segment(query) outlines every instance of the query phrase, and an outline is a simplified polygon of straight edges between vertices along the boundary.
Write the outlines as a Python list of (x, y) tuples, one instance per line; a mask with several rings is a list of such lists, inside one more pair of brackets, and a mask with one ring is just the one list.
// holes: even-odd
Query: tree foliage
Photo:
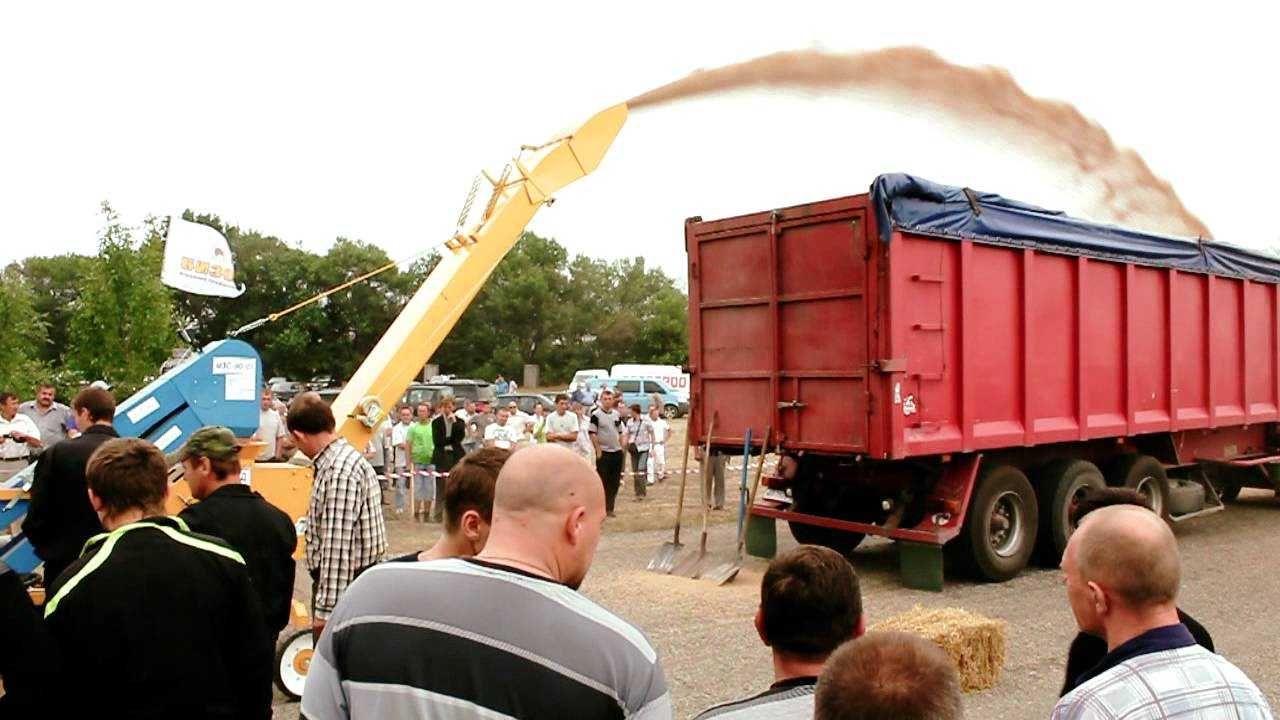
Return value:
[(105, 224), (100, 236), (98, 254), (88, 266), (79, 295), (71, 304), (66, 363), (85, 379), (104, 379), (113, 384), (121, 397), (127, 396), (157, 374), (158, 367), (170, 354), (176, 339), (170, 296), (159, 277), (162, 258), (155, 240), (160, 234), (158, 223), (152, 218), (145, 229), (152, 241), (145, 244), (134, 238), (132, 229), (122, 224), (110, 205), (104, 202), (102, 208)]
[(18, 268), (11, 266), (0, 273), (0, 326), (6, 329), (6, 340), (0, 343), (0, 390), (17, 392), (25, 395), (46, 373), (47, 368), (41, 357), (41, 353), (48, 344), (46, 324), (36, 310), (35, 296), (27, 279), (22, 276)]
[[(226, 236), (235, 259), (236, 281), (247, 287), (239, 298), (208, 297), (171, 290), (158, 282), (164, 241), (160, 222), (149, 221), (139, 242), (104, 203), (105, 222), (97, 257), (70, 255), (28, 259), (7, 269), (21, 283), (7, 283), (2, 303), (26, 302), (40, 332), (24, 343), (33, 361), (18, 376), (51, 369), (65, 391), (75, 383), (104, 377), (128, 393), (156, 374), (172, 348), (182, 345), (177, 329), (185, 328), (195, 348), (226, 337), (230, 332), (392, 261), (382, 248), (340, 237), (325, 254), (314, 254), (262, 233), (226, 224), (218, 216), (185, 214), (186, 219), (214, 227)], [(646, 266), (642, 258), (613, 262), (571, 255), (557, 241), (526, 233), (495, 271), (431, 361), (447, 372), (471, 377), (520, 376), (523, 363), (540, 364), (544, 383), (564, 382), (578, 369), (631, 361), (683, 364), (686, 360), (687, 313), (685, 296), (670, 277)], [(266, 374), (306, 380), (319, 375), (349, 378), (440, 259), (432, 252), (405, 268), (393, 269), (241, 336), (260, 351)]]

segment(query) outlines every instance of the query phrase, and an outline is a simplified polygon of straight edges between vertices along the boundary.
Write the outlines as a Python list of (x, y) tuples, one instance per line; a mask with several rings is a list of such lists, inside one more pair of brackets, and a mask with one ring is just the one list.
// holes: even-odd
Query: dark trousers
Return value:
[(645, 473), (646, 453), (639, 451), (636, 445), (633, 443), (627, 447), (627, 452), (630, 462), (630, 470), (633, 481), (634, 493), (636, 497), (645, 497), (647, 486)]
[(620, 450), (610, 452), (606, 451), (601, 453), (596, 463), (597, 471), (602, 481), (606, 499), (606, 510), (611, 515), (614, 511), (615, 501), (620, 485), (623, 466), (624, 453)]

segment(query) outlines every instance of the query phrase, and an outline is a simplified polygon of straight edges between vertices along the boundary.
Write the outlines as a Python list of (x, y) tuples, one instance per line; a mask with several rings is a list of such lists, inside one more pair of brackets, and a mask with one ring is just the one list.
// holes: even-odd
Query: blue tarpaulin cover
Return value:
[(905, 174), (887, 174), (877, 177), (870, 190), (883, 241), (887, 243), (895, 230), (943, 238), (962, 239), (1177, 269), (1186, 271), (1245, 278), (1268, 283), (1280, 283), (1280, 259), (1217, 242), (1174, 238), (1090, 222), (990, 193), (943, 185)]

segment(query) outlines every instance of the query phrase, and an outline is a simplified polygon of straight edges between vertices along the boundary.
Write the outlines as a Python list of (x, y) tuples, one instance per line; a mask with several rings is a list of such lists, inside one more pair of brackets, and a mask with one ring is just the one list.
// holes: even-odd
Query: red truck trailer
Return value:
[(1245, 486), (1276, 488), (1277, 443), (1274, 432), (1280, 413), (1280, 262), (1227, 245), (1163, 237), (1087, 222), (994, 195), (936, 184), (903, 174), (878, 177), (869, 193), (713, 221), (687, 220), (693, 436), (701, 444), (714, 414), (713, 448), (740, 453), (748, 427), (757, 441), (769, 426), (782, 461), (769, 483), (790, 497), (759, 500), (751, 510), (750, 547), (759, 554), (771, 552), (766, 529), (777, 519), (788, 521), (796, 539), (850, 551), (868, 534), (897, 539), (906, 584), (941, 589), (944, 554), (987, 580), (1009, 580), (1035, 557), (1056, 566), (1071, 531), (1068, 507), (1088, 486), (1134, 486), (1166, 517), (1175, 522), (1219, 510)]

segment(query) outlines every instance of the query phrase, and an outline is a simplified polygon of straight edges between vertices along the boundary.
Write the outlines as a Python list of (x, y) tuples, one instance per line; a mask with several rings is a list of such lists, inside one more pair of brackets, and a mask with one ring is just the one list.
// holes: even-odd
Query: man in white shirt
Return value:
[(273, 391), (267, 386), (262, 389), (259, 419), (259, 426), (252, 439), (263, 442), (264, 446), (257, 456), (257, 461), (266, 462), (281, 459), (291, 450), (288, 431), (285, 423), (275, 406)]
[(19, 399), (16, 394), (9, 392), (0, 392), (0, 479), (6, 479), (27, 466), (31, 454), (43, 446), (39, 429), (31, 418), (18, 412)]
[(489, 424), (484, 431), (484, 447), (496, 447), (510, 450), (514, 448), (520, 437), (509, 423), (510, 415), (507, 408), (498, 408), (496, 422)]
[(661, 416), (658, 405), (651, 403), (648, 415), (648, 423), (651, 427), (652, 439), (648, 455), (647, 482), (650, 485), (666, 479), (665, 443), (670, 434), (670, 425), (666, 419)]
[(413, 423), (413, 410), (406, 405), (399, 408), (399, 422), (394, 425), (391, 430), (392, 456), (392, 467), (389, 476), (395, 490), (394, 495), (394, 511), (397, 515), (402, 514), (406, 506), (410, 475), (412, 471), (411, 462), (411, 448), (409, 447), (408, 432)]
[(514, 401), (509, 401), (507, 408), (508, 416), (507, 425), (511, 430), (517, 443), (526, 444), (532, 441), (532, 433), (533, 417), (522, 413), (519, 409), (518, 403)]
[(555, 397), (556, 410), (546, 418), (545, 437), (548, 442), (573, 450), (577, 442), (579, 430), (579, 419), (576, 413), (571, 412), (569, 408), (569, 397), (562, 393)]

